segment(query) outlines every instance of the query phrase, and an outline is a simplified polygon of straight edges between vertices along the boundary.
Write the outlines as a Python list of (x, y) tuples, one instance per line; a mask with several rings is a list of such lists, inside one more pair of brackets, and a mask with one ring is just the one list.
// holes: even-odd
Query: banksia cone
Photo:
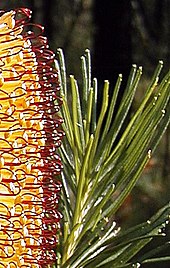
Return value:
[[(60, 173), (61, 165), (60, 158), (56, 153), (56, 149), (60, 144), (63, 133), (60, 128), (61, 119), (57, 114), (61, 101), (58, 95), (59, 87), (57, 72), (53, 67), (54, 55), (48, 48), (47, 40), (42, 35), (43, 28), (38, 25), (31, 25), (29, 22), (31, 11), (23, 8), (5, 13), (1, 11), (0, 24), (0, 268), (12, 268), (21, 267), (26, 268), (51, 267), (55, 262), (55, 248), (57, 241), (57, 233), (59, 226), (60, 214), (58, 211), (58, 197), (60, 189), (60, 183), (57, 179), (57, 175)], [(34, 28), (34, 32), (26, 31), (30, 26)]]

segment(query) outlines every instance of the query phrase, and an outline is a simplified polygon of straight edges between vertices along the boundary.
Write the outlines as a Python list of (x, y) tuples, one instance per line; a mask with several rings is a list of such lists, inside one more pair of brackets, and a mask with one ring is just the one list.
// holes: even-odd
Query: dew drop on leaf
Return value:
[(164, 116), (166, 112), (163, 108), (162, 112), (162, 116)]
[(149, 150), (148, 151), (148, 157), (150, 160), (151, 156), (151, 152), (152, 153), (151, 149)]
[(133, 264), (132, 267), (135, 268), (139, 268), (141, 266), (140, 263), (135, 263), (137, 264)]

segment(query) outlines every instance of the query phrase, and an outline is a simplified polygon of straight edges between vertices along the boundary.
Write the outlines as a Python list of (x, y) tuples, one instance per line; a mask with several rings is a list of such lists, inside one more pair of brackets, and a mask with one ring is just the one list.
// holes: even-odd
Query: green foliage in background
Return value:
[(63, 171), (61, 175), (63, 186), (61, 197), (61, 210), (63, 217), (61, 224), (61, 232), (57, 249), (58, 258), (56, 268), (82, 268), (113, 267), (117, 268), (130, 267), (137, 267), (141, 264), (158, 261), (170, 261), (170, 256), (164, 256), (159, 259), (155, 257), (158, 252), (168, 247), (169, 241), (143, 254), (139, 252), (155, 237), (164, 236), (164, 227), (169, 222), (170, 208), (168, 204), (157, 212), (151, 219), (134, 227), (123, 230), (116, 224), (114, 215), (119, 209), (135, 185), (147, 163), (150, 159), (163, 134), (167, 127), (170, 119), (169, 91), (170, 87), (170, 71), (162, 80), (158, 79), (164, 63), (160, 61), (138, 108), (126, 125), (128, 115), (142, 74), (142, 68), (133, 64), (126, 88), (117, 112), (114, 113), (119, 91), (121, 86), (122, 75), (119, 75), (113, 93), (109, 97), (109, 82), (104, 80), (102, 104), (98, 113), (98, 89), (97, 80), (91, 78), (91, 63), (90, 54), (87, 49), (82, 59), (82, 89), (79, 85), (72, 74), (68, 82), (62, 49), (58, 49), (59, 62), (56, 61), (56, 66), (59, 70), (59, 74), (61, 85), (61, 95), (63, 102), (60, 113), (64, 120), (63, 127), (65, 134), (60, 151), (63, 164)]

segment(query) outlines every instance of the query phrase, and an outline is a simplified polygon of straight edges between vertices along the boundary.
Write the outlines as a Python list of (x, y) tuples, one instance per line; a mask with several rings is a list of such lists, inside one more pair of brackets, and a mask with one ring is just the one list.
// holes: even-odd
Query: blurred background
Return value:
[[(73, 73), (79, 82), (81, 81), (80, 58), (86, 48), (90, 49), (92, 57), (92, 75), (98, 79), (100, 86), (106, 78), (111, 82), (111, 91), (119, 73), (123, 73), (123, 83), (119, 99), (121, 98), (132, 63), (143, 66), (143, 77), (135, 99), (133, 110), (137, 107), (148, 84), (159, 59), (164, 60), (164, 67), (162, 75), (170, 68), (170, 25), (169, 21), (170, 7), (170, 0), (126, 0), (117, 1), (109, 0), (7, 0), (0, 0), (0, 10), (8, 10), (20, 7), (28, 7), (33, 11), (32, 18), (32, 22), (45, 25), (45, 34), (48, 38), (51, 49), (55, 51), (59, 47), (63, 49), (66, 58), (67, 74)], [(170, 185), (170, 129), (168, 129), (164, 135), (161, 143), (151, 159), (138, 183), (117, 215), (117, 219), (125, 228), (138, 223), (147, 219), (162, 206), (169, 201)], [(170, 267), (163, 264), (164, 266), (158, 264), (153, 267)]]

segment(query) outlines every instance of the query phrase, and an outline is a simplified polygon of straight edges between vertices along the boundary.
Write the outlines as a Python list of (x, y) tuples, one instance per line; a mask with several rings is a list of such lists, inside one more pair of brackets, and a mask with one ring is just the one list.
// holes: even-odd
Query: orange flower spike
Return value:
[[(46, 38), (41, 36), (42, 32), (42, 27), (38, 25), (34, 25), (36, 31), (41, 32), (36, 35), (32, 32), (24, 32), (26, 26), (28, 26), (31, 13), (28, 9), (21, 8), (17, 10), (1, 14), (0, 21), (0, 268), (14, 268), (18, 267), (29, 268), (27, 267), (35, 268), (46, 267), (53, 264), (56, 259), (55, 252), (55, 248), (57, 241), (56, 234), (59, 227), (60, 214), (57, 209), (60, 187), (60, 182), (56, 180), (56, 176), (60, 173), (61, 167), (60, 157), (56, 154), (56, 149), (60, 144), (63, 134), (60, 129), (60, 125), (62, 121), (57, 114), (61, 101), (58, 95), (59, 86), (57, 72), (53, 68), (54, 54), (49, 50)], [(58, 105), (53, 104), (57, 100)]]

